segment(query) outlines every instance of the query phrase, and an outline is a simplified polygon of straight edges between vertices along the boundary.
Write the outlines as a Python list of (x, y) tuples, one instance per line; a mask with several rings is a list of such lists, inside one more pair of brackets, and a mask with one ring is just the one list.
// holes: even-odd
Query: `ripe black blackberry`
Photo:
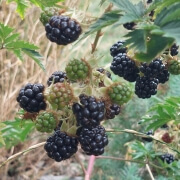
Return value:
[(56, 130), (53, 135), (48, 138), (45, 145), (44, 146), (45, 151), (46, 151), (48, 156), (58, 162), (59, 162), (66, 159), (70, 158), (75, 152), (76, 154), (78, 147), (77, 149), (78, 143), (77, 138), (69, 136), (65, 133), (60, 131), (61, 130)]
[(66, 45), (73, 42), (78, 39), (78, 38), (82, 31), (80, 24), (76, 21), (72, 19), (71, 20), (68, 16), (64, 16), (60, 15), (61, 16), (52, 16), (49, 21), (50, 22), (46, 24), (45, 28), (47, 37), (50, 41), (55, 42), (59, 45)]
[(145, 77), (141, 77), (137, 78), (135, 86), (135, 94), (140, 98), (144, 98), (142, 99), (149, 98), (152, 96), (150, 95), (155, 95), (157, 92), (157, 88), (159, 81), (159, 80), (155, 78), (151, 78), (144, 76)]
[(49, 78), (47, 82), (47, 83), (49, 87), (52, 83), (55, 84), (59, 82), (64, 82), (65, 79), (67, 79), (66, 73), (61, 71), (57, 71), (53, 73)]
[(150, 64), (144, 63), (143, 62), (140, 68), (140, 71), (147, 77), (153, 78), (157, 78), (159, 81), (159, 83), (164, 83), (169, 80), (169, 73), (167, 69), (160, 59), (156, 58), (158, 59), (153, 60)]
[[(143, 137), (142, 139), (145, 141), (150, 142), (154, 141), (153, 140), (152, 138)], [(153, 131), (151, 130), (147, 132), (146, 135), (154, 135)]]
[(87, 128), (83, 127), (79, 129), (77, 133), (79, 142), (80, 142), (81, 146), (81, 147), (85, 152), (88, 155), (93, 155), (97, 156), (103, 154), (104, 152), (104, 148), (108, 143), (108, 137), (105, 131), (104, 127), (100, 126), (96, 126), (95, 128)]
[(31, 113), (38, 112), (41, 110), (45, 110), (46, 108), (46, 102), (45, 102), (43, 93), (44, 89), (44, 85), (40, 84), (32, 84), (28, 83), (27, 85), (20, 90), (17, 98), (17, 102), (19, 102), (20, 107), (24, 109), (26, 111)]
[(95, 70), (97, 70), (97, 71), (103, 74), (107, 74), (106, 75), (109, 79), (113, 79), (111, 77), (111, 73), (103, 68), (99, 68)]
[(96, 100), (95, 97), (91, 96), (87, 96), (83, 94), (82, 93), (79, 97), (81, 105), (78, 103), (74, 103), (72, 107), (73, 111), (76, 117), (78, 127), (80, 125), (84, 127), (94, 127), (100, 124), (100, 120), (101, 122), (104, 118), (105, 110), (105, 106), (104, 102), (100, 100)]
[(120, 106), (116, 104), (111, 104), (110, 106), (106, 108), (105, 118), (108, 119), (114, 119), (116, 115), (118, 115), (120, 112)]
[(126, 41), (121, 40), (117, 42), (118, 43), (113, 44), (111, 48), (110, 49), (110, 53), (112, 57), (115, 57), (116, 56), (120, 53), (126, 53), (127, 52), (127, 48), (126, 47), (122, 47), (125, 42)]
[(113, 62), (111, 64), (110, 68), (114, 74), (124, 78), (126, 80), (130, 82), (135, 82), (136, 80), (139, 76), (139, 70), (134, 61), (129, 58), (126, 53), (119, 53), (118, 55), (113, 58)]
[(137, 25), (133, 22), (131, 22), (129, 23), (122, 24), (124, 25), (122, 26), (128, 30), (133, 30), (135, 25)]
[(175, 56), (179, 53), (178, 48), (179, 50), (179, 46), (175, 43), (171, 46), (170, 51), (171, 56)]
[(169, 164), (171, 164), (175, 159), (173, 155), (168, 153), (165, 154), (160, 157), (161, 160)]

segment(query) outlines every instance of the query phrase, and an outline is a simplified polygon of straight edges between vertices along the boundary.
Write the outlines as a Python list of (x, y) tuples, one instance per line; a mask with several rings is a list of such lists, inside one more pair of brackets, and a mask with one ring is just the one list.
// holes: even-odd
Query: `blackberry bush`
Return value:
[(159, 81), (159, 80), (155, 78), (151, 78), (147, 77), (143, 76), (145, 77), (141, 77), (137, 78), (135, 86), (135, 93), (139, 98), (143, 98), (143, 99), (148, 98), (152, 97), (151, 96), (156, 94), (157, 92), (157, 88)]
[(25, 87), (21, 88), (18, 95), (17, 100), (17, 101), (22, 109), (23, 108), (26, 111), (31, 113), (38, 112), (41, 110), (45, 110), (46, 108), (46, 102), (45, 102), (43, 93), (44, 89), (44, 85), (37, 83), (39, 84), (32, 84), (28, 83)]
[(68, 79), (72, 81), (83, 80), (84, 80), (88, 77), (90, 69), (90, 68), (87, 62), (83, 60), (79, 60), (73, 59), (75, 60), (70, 61), (66, 67), (65, 69)]
[(140, 68), (140, 71), (147, 77), (151, 78), (155, 78), (159, 80), (159, 83), (164, 83), (169, 80), (169, 73), (167, 69), (163, 63), (162, 60), (158, 59), (154, 59), (156, 60), (153, 60), (150, 64), (144, 63), (143, 62)]
[(87, 155), (93, 155), (97, 156), (102, 154), (104, 153), (104, 149), (105, 147), (108, 143), (108, 137), (106, 133), (104, 128), (101, 126), (97, 126), (94, 128), (84, 128), (86, 127), (81, 128), (78, 131), (78, 139), (80, 143), (81, 147)]
[(81, 125), (85, 127), (94, 127), (100, 124), (100, 123), (104, 118), (105, 110), (105, 106), (104, 102), (100, 100), (96, 100), (96, 98), (92, 96), (87, 96), (83, 94), (82, 93), (79, 97), (80, 101), (81, 104), (77, 103), (74, 103), (72, 107), (74, 113), (76, 117), (78, 127), (80, 125)]
[(160, 159), (168, 164), (172, 164), (170, 163), (174, 162), (175, 159), (173, 155), (168, 153), (165, 154), (160, 157)]
[(67, 81), (67, 77), (65, 72), (59, 71), (57, 71), (53, 73), (49, 78), (47, 82), (47, 84), (49, 87), (52, 83), (55, 84), (59, 82), (61, 83), (65, 81), (66, 79)]
[(128, 102), (131, 98), (132, 94), (132, 92), (129, 86), (125, 84), (121, 83), (123, 84), (114, 84), (108, 87), (106, 91), (107, 96), (110, 100), (111, 101), (114, 103), (119, 104), (117, 105), (121, 105)]
[(179, 75), (180, 73), (180, 61), (174, 60), (170, 60), (172, 61), (168, 62), (168, 66), (167, 64), (168, 70), (169, 72), (174, 75)]
[(61, 110), (69, 105), (73, 99), (74, 95), (73, 96), (73, 92), (69, 84), (67, 83), (58, 83), (54, 84), (47, 89), (46, 96), (47, 101), (51, 104), (52, 108), (56, 110)]
[(45, 151), (46, 151), (48, 156), (58, 162), (65, 160), (69, 158), (74, 154), (77, 152), (78, 141), (77, 140), (75, 137), (68, 136), (66, 133), (60, 131), (60, 130), (56, 130), (53, 135), (48, 138), (45, 145), (44, 146)]
[(107, 108), (106, 106), (106, 111), (105, 118), (108, 119), (114, 119), (116, 115), (119, 115), (120, 111), (120, 106), (116, 104), (110, 104)]
[(124, 78), (126, 80), (130, 82), (135, 82), (137, 78), (138, 76), (139, 78), (139, 70), (134, 61), (128, 57), (126, 53), (119, 53), (118, 55), (114, 57), (112, 62), (110, 68), (114, 74)]
[(67, 16), (59, 15), (61, 16), (52, 16), (49, 21), (50, 22), (45, 25), (46, 34), (47, 38), (52, 42), (54, 42), (58, 44), (59, 45), (66, 45), (71, 43), (77, 40), (82, 31), (80, 24), (75, 20), (70, 18)]
[(110, 49), (110, 53), (112, 57), (114, 57), (118, 55), (120, 53), (126, 53), (127, 52), (127, 48), (125, 47), (121, 47), (124, 45), (125, 41), (121, 40), (117, 42), (118, 43), (113, 44), (111, 48)]
[(41, 112), (36, 118), (36, 125), (35, 125), (37, 130), (41, 132), (45, 132), (49, 133), (53, 131), (56, 126), (56, 120), (55, 116), (51, 113), (44, 111), (45, 112)]

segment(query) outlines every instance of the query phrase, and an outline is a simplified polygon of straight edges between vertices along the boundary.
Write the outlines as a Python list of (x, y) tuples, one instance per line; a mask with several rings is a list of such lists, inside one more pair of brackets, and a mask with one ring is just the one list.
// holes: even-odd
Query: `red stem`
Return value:
[(96, 157), (93, 155), (91, 155), (89, 160), (88, 167), (85, 177), (85, 180), (90, 180), (90, 179), (93, 169)]

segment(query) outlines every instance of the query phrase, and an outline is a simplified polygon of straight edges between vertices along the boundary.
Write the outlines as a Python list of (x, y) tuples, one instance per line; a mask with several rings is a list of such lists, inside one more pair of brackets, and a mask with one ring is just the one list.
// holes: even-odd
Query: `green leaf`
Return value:
[(60, 2), (64, 2), (64, 0), (30, 0), (30, 2), (37, 6), (41, 7), (42, 8), (56, 6), (56, 4)]
[(120, 17), (121, 16), (120, 11), (112, 11), (107, 13), (106, 13), (95, 22), (95, 23), (90, 26), (88, 31), (84, 33), (84, 34), (80, 40), (81, 40), (85, 38), (91, 34), (100, 30), (103, 28), (111, 25), (118, 21)]
[(20, 34), (16, 33), (14, 34), (13, 34), (8, 37), (4, 40), (4, 46), (5, 46), (9, 43), (15, 40), (20, 36), (18, 35)]
[(10, 27), (3, 25), (5, 24), (0, 23), (0, 33), (1, 43), (3, 43), (3, 42), (10, 34), (11, 33), (12, 33), (14, 29)]
[(40, 52), (38, 52), (34, 50), (28, 49), (23, 48), (22, 51), (30, 57), (40, 66), (43, 71), (45, 71), (45, 68), (41, 61), (43, 58), (39, 53)]
[(18, 58), (22, 61), (24, 61), (22, 54), (22, 51), (19, 49), (14, 49), (12, 50), (13, 52), (17, 57)]

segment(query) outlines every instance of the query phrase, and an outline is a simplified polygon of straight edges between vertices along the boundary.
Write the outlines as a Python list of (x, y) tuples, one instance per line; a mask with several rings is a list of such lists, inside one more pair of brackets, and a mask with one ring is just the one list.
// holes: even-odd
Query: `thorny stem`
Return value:
[(148, 164), (146, 164), (146, 168), (148, 171), (152, 180), (155, 180), (153, 176), (152, 172)]
[(143, 133), (138, 132), (134, 130), (128, 129), (120, 130), (106, 129), (106, 132), (115, 133), (121, 133), (119, 134), (123, 133), (127, 133), (132, 134), (136, 136), (145, 137), (149, 137), (158, 142), (167, 146), (172, 150), (178, 153), (179, 155), (180, 153), (177, 149), (176, 149), (172, 147), (168, 144), (153, 137), (154, 136), (149, 136)]
[(93, 169), (96, 157), (93, 155), (91, 155), (89, 160), (88, 167), (87, 171), (85, 175), (85, 180), (90, 180), (90, 179)]

